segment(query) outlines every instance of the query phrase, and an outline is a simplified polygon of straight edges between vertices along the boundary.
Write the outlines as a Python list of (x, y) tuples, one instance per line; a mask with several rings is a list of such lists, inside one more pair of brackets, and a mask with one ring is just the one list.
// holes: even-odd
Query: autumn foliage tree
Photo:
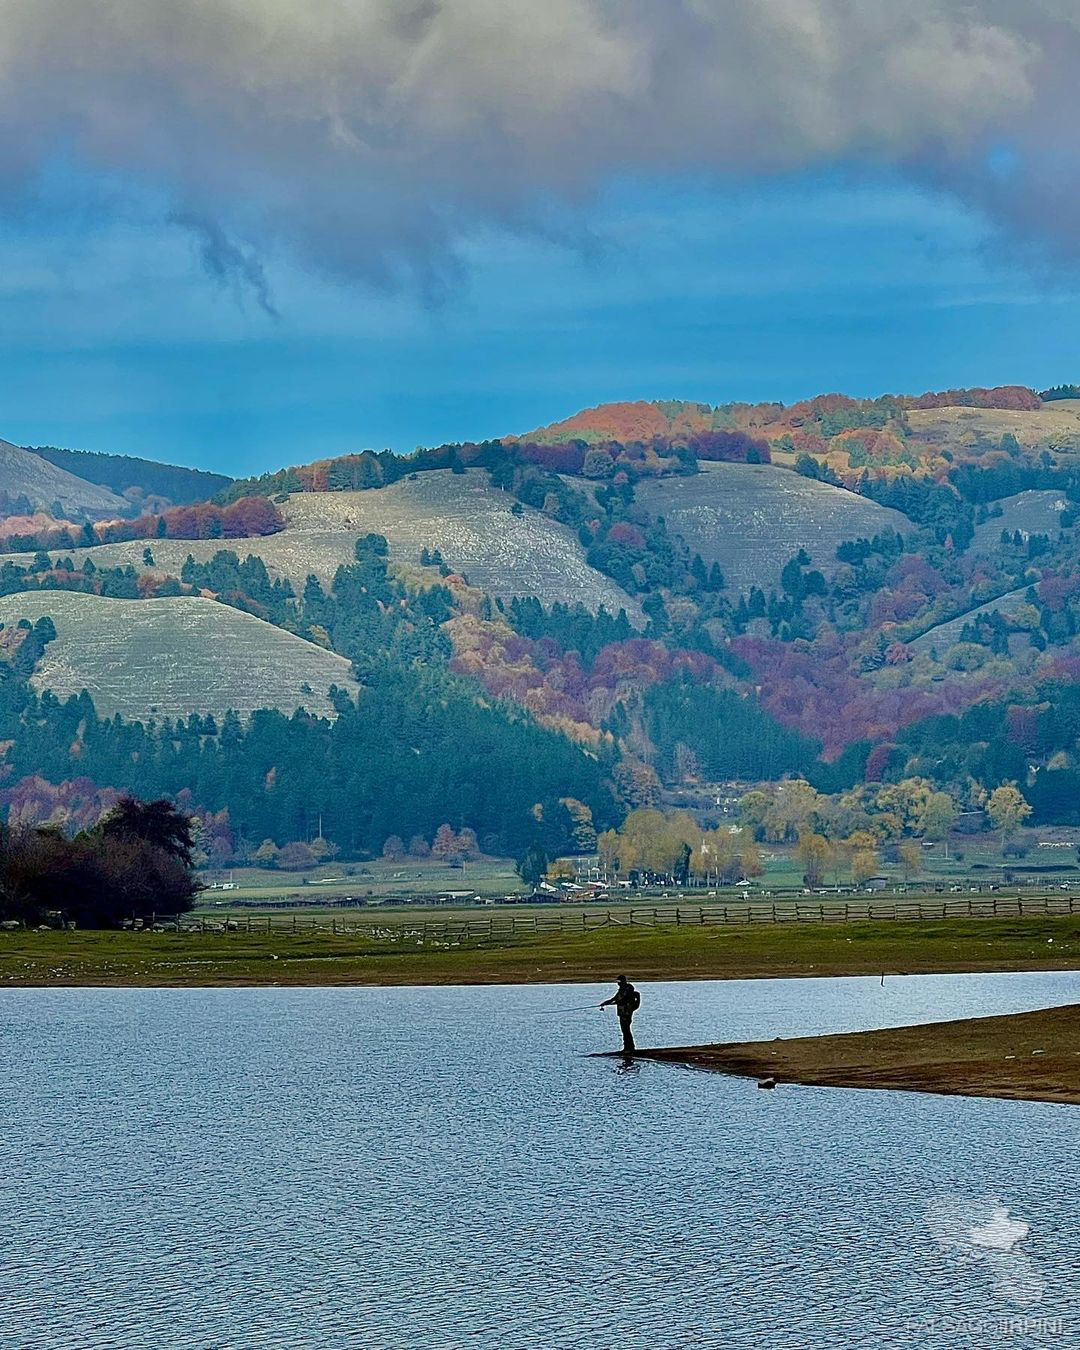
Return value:
[(273, 534), (284, 528), (284, 520), (275, 504), (265, 497), (254, 496), (239, 499), (226, 506), (205, 502), (172, 508), (165, 511), (75, 528), (67, 526), (42, 528), (30, 535), (10, 538), (5, 545), (10, 551), (27, 552), (93, 547), (100, 544), (159, 538), (180, 539), (235, 539)]
[(1000, 832), (1003, 851), (1009, 838), (1031, 814), (1032, 809), (1018, 788), (1015, 783), (1005, 783), (996, 788), (990, 795), (986, 807), (987, 816), (993, 828)]

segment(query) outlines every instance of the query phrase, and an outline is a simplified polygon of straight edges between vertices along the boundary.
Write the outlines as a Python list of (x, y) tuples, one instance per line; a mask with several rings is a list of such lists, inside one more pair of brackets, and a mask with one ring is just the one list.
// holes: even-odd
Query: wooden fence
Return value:
[(205, 916), (153, 916), (152, 926), (198, 933), (328, 934), (364, 936), (374, 941), (410, 941), (422, 943), (501, 942), (531, 935), (588, 933), (602, 928), (625, 926), (666, 927), (921, 920), (1039, 916), (1064, 916), (1080, 913), (1080, 895), (1000, 895), (996, 894), (916, 900), (798, 899), (730, 902), (711, 906), (673, 906), (585, 909), (562, 913), (520, 913), (448, 919), (411, 919), (399, 912), (393, 921), (380, 923), (367, 916), (280, 914), (255, 915), (246, 913)]

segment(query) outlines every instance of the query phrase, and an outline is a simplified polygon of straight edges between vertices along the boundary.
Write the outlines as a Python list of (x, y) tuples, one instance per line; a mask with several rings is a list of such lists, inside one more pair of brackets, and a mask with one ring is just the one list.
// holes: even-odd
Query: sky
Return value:
[(15, 442), (114, 451), (245, 475), (336, 453), (519, 433), (612, 399), (791, 400), (827, 391), (869, 395), (979, 384), (1080, 382), (1080, 166), (1069, 142), (1080, 66), (1080, 23), (1064, 0), (909, 1), (899, 18), (867, 0), (558, 0), (541, 7), (519, 0), (139, 0), (0, 0), (0, 110), (9, 131), (0, 154), (0, 436)]

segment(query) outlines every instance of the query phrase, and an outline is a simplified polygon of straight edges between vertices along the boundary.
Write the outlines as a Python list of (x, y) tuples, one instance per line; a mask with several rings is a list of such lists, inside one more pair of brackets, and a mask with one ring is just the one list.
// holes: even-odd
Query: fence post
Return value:
[(677, 906), (675, 911), (676, 923), (677, 927), (681, 926), (681, 909)]

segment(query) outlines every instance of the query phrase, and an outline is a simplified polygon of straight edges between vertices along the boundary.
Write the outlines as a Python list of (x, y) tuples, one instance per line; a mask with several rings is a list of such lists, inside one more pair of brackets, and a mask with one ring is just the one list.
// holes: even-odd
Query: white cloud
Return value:
[[(455, 244), (479, 223), (553, 229), (550, 202), (582, 203), (614, 176), (688, 171), (714, 175), (776, 172), (838, 161), (901, 168), (942, 185), (1026, 230), (1071, 239), (1080, 213), (1080, 188), (1073, 150), (1059, 139), (1075, 122), (1074, 78), (1080, 65), (1080, 32), (1070, 0), (908, 0), (900, 6), (865, 0), (307, 0), (0, 0), (0, 186), (12, 202), (59, 153), (164, 200), (173, 219), (199, 221), (200, 247), (211, 271), (259, 280), (255, 250), (274, 245), (331, 274), (436, 286), (455, 270)], [(986, 149), (1003, 141), (1016, 147), (1015, 170), (1004, 179), (990, 170)]]

